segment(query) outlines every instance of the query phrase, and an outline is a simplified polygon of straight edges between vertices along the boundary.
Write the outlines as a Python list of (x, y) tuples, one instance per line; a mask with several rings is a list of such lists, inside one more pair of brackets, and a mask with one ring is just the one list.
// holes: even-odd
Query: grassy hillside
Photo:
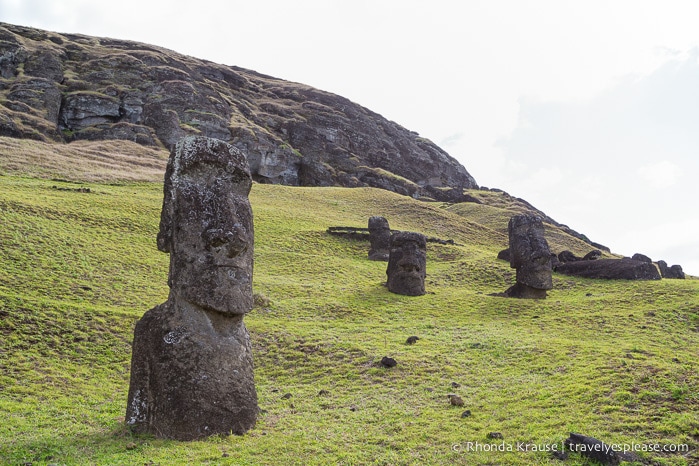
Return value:
[[(79, 184), (0, 175), (0, 452), (0, 464), (432, 464), (591, 465), (576, 454), (563, 464), (545, 452), (468, 452), (468, 442), (558, 444), (573, 430), (618, 444), (689, 444), (689, 454), (642, 454), (642, 459), (675, 465), (697, 464), (699, 433), (699, 279), (652, 282), (611, 282), (554, 275), (554, 288), (546, 301), (524, 301), (488, 296), (513, 284), (514, 270), (494, 256), (508, 244), (502, 228), (510, 214), (506, 207), (469, 205), (462, 209), (417, 201), (376, 189), (313, 188), (255, 185), (251, 197), (255, 216), (256, 256), (254, 285), (258, 306), (245, 318), (253, 341), (261, 415), (256, 428), (243, 437), (218, 437), (198, 442), (183, 443), (131, 435), (123, 426), (133, 325), (146, 310), (166, 299), (167, 256), (154, 248), (163, 189), (161, 183)], [(407, 297), (390, 294), (384, 287), (386, 264), (366, 260), (368, 244), (326, 235), (328, 225), (365, 225), (369, 215), (386, 215), (392, 227), (455, 240), (459, 246), (428, 244), (427, 296)], [(550, 233), (551, 248), (587, 252), (563, 244), (569, 239)], [(378, 361), (387, 354), (399, 362), (394, 369), (382, 369)], [(446, 397), (450, 392), (462, 396), (465, 407), (452, 407)], [(411, 334), (421, 337), (416, 346), (403, 343)], [(89, 186), (89, 193), (57, 189)], [(489, 432), (501, 432), (504, 440), (488, 440)]]

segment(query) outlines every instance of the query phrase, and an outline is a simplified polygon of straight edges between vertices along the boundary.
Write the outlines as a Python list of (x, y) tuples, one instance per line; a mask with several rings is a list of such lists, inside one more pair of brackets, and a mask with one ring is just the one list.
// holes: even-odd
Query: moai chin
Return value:
[(246, 158), (241, 152), (223, 141), (202, 137), (187, 137), (180, 140), (171, 152), (165, 176), (163, 206), (157, 242), (158, 249), (171, 255), (168, 282), (170, 292), (166, 302), (146, 312), (135, 326), (126, 422), (136, 432), (180, 440), (192, 440), (216, 434), (243, 434), (255, 425), (258, 412), (250, 339), (242, 317), (252, 309), (253, 241), (253, 218), (248, 196), (252, 183)]
[(371, 246), (367, 257), (371, 260), (380, 261), (388, 261), (391, 235), (390, 227), (386, 218), (379, 216), (371, 216), (368, 221), (369, 238)]
[(389, 291), (398, 294), (413, 296), (425, 295), (426, 259), (426, 239), (424, 235), (414, 232), (398, 232), (391, 235), (390, 252), (387, 269), (387, 284)]
[(516, 284), (505, 291), (505, 295), (510, 297), (542, 299), (546, 297), (546, 291), (552, 289), (552, 279), (551, 256), (548, 244), (544, 236), (544, 227), (542, 221), (539, 217), (527, 215), (518, 215), (511, 218), (508, 225), (510, 256), (510, 266), (516, 269)]

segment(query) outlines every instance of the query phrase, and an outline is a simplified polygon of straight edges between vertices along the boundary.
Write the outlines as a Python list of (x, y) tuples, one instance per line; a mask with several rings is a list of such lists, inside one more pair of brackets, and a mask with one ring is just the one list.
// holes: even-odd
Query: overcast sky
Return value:
[(0, 0), (0, 21), (50, 30), (141, 41), (223, 64), (240, 66), (292, 81), (301, 82), (346, 97), (434, 141), (462, 163), (482, 186), (499, 187), (534, 204), (553, 218), (622, 254), (644, 253), (654, 259), (682, 265), (685, 271), (699, 276), (699, 72), (699, 2), (664, 0), (543, 1), (499, 0), (418, 0), (244, 0), (188, 1)]

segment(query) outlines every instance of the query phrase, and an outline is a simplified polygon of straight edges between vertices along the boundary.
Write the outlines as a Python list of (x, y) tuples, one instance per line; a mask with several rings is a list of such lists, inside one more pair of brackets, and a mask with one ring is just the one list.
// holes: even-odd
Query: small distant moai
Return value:
[(389, 261), (389, 255), (391, 236), (390, 228), (386, 218), (379, 216), (373, 216), (368, 219), (369, 238), (371, 246), (367, 257), (371, 260), (380, 261)]
[(252, 182), (246, 157), (237, 149), (222, 141), (203, 137), (187, 137), (180, 140), (171, 152), (165, 176), (163, 205), (157, 243), (159, 250), (170, 254), (168, 285), (171, 291), (166, 302), (150, 310), (137, 322), (134, 334), (126, 423), (133, 431), (178, 440), (192, 440), (216, 434), (243, 434), (255, 425), (258, 412), (250, 339), (242, 317), (253, 308), (252, 284), (253, 268), (253, 217), (248, 197)]
[(425, 295), (426, 259), (426, 237), (420, 233), (412, 232), (398, 232), (391, 235), (390, 252), (387, 269), (387, 284), (389, 291), (398, 294), (413, 296)]
[(544, 227), (542, 221), (539, 217), (527, 215), (518, 215), (511, 218), (508, 224), (510, 256), (510, 266), (516, 269), (516, 284), (504, 292), (507, 297), (542, 299), (546, 298), (546, 291), (552, 289), (552, 278), (551, 255), (548, 244), (544, 236)]

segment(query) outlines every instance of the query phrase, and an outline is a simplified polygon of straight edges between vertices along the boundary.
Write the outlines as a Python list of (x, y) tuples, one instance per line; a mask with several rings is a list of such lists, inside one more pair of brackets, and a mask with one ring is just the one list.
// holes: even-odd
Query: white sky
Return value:
[(141, 41), (220, 63), (252, 69), (276, 77), (308, 84), (346, 97), (434, 141), (462, 163), (482, 186), (499, 187), (532, 203), (552, 217), (622, 254), (644, 253), (654, 259), (681, 264), (686, 272), (699, 276), (699, 179), (699, 2), (664, 0), (482, 0), (399, 0), (241, 0), (188, 1), (0, 0), (0, 21), (50, 30)]

